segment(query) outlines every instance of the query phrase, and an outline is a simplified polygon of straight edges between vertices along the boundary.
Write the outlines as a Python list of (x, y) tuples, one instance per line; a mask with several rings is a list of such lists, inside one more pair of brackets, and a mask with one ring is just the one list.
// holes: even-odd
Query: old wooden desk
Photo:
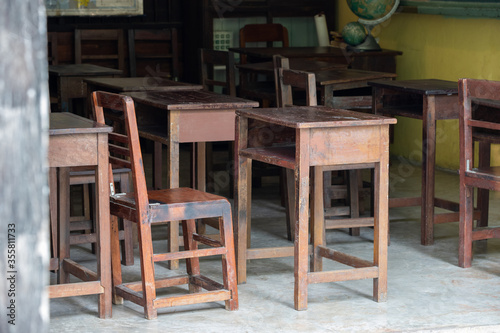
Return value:
[[(436, 121), (443, 119), (458, 119), (459, 115), (458, 86), (457, 82), (430, 79), (428, 80), (381, 81), (368, 82), (374, 88), (373, 95), (373, 108), (375, 113), (394, 116), (402, 116), (422, 120), (422, 186), (421, 197), (411, 198), (390, 198), (390, 207), (421, 206), (421, 244), (426, 245), (432, 245), (434, 240), (434, 224), (458, 221), (459, 204), (435, 197), (435, 173)], [(434, 213), (434, 207), (444, 208), (453, 212), (438, 214)]]
[[(140, 136), (166, 145), (168, 150), (168, 183), (167, 188), (174, 188), (179, 187), (179, 143), (196, 143), (197, 149), (197, 188), (205, 191), (205, 142), (233, 141), (235, 136), (234, 123), (236, 108), (250, 108), (259, 106), (257, 102), (252, 101), (202, 90), (192, 90), (190, 91), (160, 92), (126, 92), (135, 100)], [(170, 232), (171, 250), (177, 250), (178, 224), (171, 223)], [(153, 177), (156, 188), (162, 188), (161, 170)]]
[[(294, 256), (295, 289), (294, 294), (295, 309), (304, 311), (307, 307), (307, 284), (370, 278), (374, 279), (374, 298), (377, 302), (386, 300), (387, 284), (388, 188), (389, 124), (394, 124), (397, 120), (374, 115), (345, 110), (333, 109), (323, 106), (315, 107), (289, 107), (285, 109), (273, 108), (236, 110), (236, 124), (237, 134), (235, 151), (237, 155), (235, 166), (236, 179), (235, 188), (235, 206), (236, 210), (235, 225), (237, 252), (238, 278), (239, 283), (246, 282), (246, 268), (247, 260), (265, 258)], [(375, 168), (374, 251), (373, 261), (364, 260), (326, 247), (324, 237), (323, 200), (313, 200), (318, 194), (312, 196), (313, 203), (311, 207), (313, 231), (312, 236), (313, 272), (308, 272), (309, 247), (308, 243), (309, 221), (309, 175), (311, 167), (315, 167), (313, 182), (322, 183), (322, 166), (337, 166), (342, 169)], [(251, 179), (251, 159), (295, 170), (295, 240), (294, 247), (247, 248), (247, 225), (249, 221), (249, 188), (248, 179)], [(253, 130), (249, 132), (249, 123), (258, 120), (269, 127), (260, 127), (268, 133), (268, 138), (275, 139), (275, 145), (256, 145), (262, 132)], [(322, 256), (351, 266), (353, 269), (323, 272), (321, 262)], [(280, 134), (288, 130), (290, 144), (277, 144), (282, 135), (271, 135), (275, 133)], [(318, 186), (315, 190), (322, 192), (322, 186)]]
[(72, 111), (71, 103), (71, 99), (78, 98), (86, 98), (87, 94), (86, 84), (83, 80), (84, 78), (93, 77), (114, 77), (121, 76), (123, 72), (120, 70), (89, 64), (69, 64), (67, 65), (53, 65), (49, 66), (49, 86), (52, 96), (57, 96), (58, 106), (58, 111)]
[[(49, 298), (99, 294), (98, 310), (100, 318), (110, 318), (112, 313), (111, 304), (111, 263), (110, 240), (109, 197), (108, 168), (108, 134), (113, 128), (102, 125), (70, 113), (51, 113), (50, 118), (48, 162), (52, 171), (57, 167), (59, 171), (57, 189), (51, 188), (51, 192), (56, 189), (59, 203), (58, 218), (58, 257), (51, 260), (51, 269), (58, 269), (58, 284), (49, 286)], [(76, 166), (92, 166), (96, 166), (97, 205), (96, 207), (98, 224), (96, 228), (98, 249), (97, 262), (97, 273), (88, 269), (70, 259), (69, 236), (69, 187), (69, 168)], [(85, 282), (69, 283), (70, 273)], [(50, 171), (51, 178), (55, 177), (55, 172)], [(55, 179), (50, 179), (52, 185)]]
[(389, 50), (362, 52), (355, 52), (336, 47), (327, 46), (325, 47), (262, 47), (240, 48), (230, 48), (230, 51), (247, 55), (247, 62), (258, 62), (272, 59), (273, 55), (279, 54), (287, 58), (300, 58), (305, 59), (309, 58), (318, 60), (327, 61), (348, 65), (350, 68), (363, 70), (396, 73), (396, 56), (403, 54), (399, 51)]

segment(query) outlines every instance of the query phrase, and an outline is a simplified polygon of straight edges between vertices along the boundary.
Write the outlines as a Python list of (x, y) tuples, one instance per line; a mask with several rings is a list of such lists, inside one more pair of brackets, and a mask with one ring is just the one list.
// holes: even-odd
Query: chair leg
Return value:
[[(187, 251), (198, 250), (198, 245), (196, 241), (194, 241), (193, 236), (196, 230), (196, 224), (195, 220), (191, 220), (183, 221), (182, 224), (183, 233), (184, 241), (184, 249)], [(200, 275), (200, 271), (199, 258), (195, 257), (186, 259), (186, 266), (188, 276), (193, 276)], [(200, 286), (189, 283), (189, 289), (190, 293), (200, 292), (202, 289)]]
[(225, 301), (225, 308), (230, 311), (237, 310), (239, 306), (238, 299), (236, 268), (235, 253), (233, 233), (232, 226), (231, 207), (228, 202), (226, 206), (223, 210), (223, 215), (219, 225), (221, 240), (223, 245), (226, 249), (226, 254), (222, 256), (222, 260), (223, 278), (224, 288), (231, 292), (231, 299)]
[(139, 249), (140, 253), (140, 260), (142, 283), (142, 289), (144, 304), (144, 314), (147, 319), (153, 319), (157, 318), (157, 311), (154, 306), (154, 301), (156, 298), (156, 293), (154, 269), (152, 237), (151, 230), (151, 225), (148, 223), (139, 222), (138, 225)]
[(472, 232), (473, 228), (474, 194), (474, 189), (465, 185), (461, 180), (460, 189), (461, 193), (460, 204), (459, 245), (459, 266), (463, 268), (467, 268), (471, 266), (472, 256)]
[[(123, 265), (130, 266), (134, 264), (134, 251), (133, 253), (134, 246), (134, 242), (133, 229), (135, 226), (135, 224), (127, 220), (122, 220), (123, 228), (123, 232), (124, 234), (122, 244), (122, 260), (121, 262)], [(120, 181), (120, 188), (121, 192), (128, 193), (130, 190), (129, 177), (128, 173), (121, 173), (119, 183)]]
[(110, 220), (111, 226), (111, 257), (112, 271), (112, 294), (114, 304), (123, 304), (123, 298), (117, 295), (115, 287), (122, 284), (122, 272), (120, 258), (120, 251), (119, 228), (119, 222), (117, 216), (111, 216)]

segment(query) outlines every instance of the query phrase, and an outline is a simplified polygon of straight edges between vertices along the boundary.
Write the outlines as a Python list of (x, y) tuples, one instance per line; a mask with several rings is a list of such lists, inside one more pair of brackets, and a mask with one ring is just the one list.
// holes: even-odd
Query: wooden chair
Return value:
[[(240, 29), (239, 35), (240, 37), (240, 47), (244, 48), (249, 43), (266, 42), (268, 46), (272, 46), (276, 42), (281, 43), (282, 47), (289, 47), (288, 30), (282, 24), (249, 24)], [(253, 77), (248, 77), (251, 75), (240, 75), (240, 79), (239, 96), (245, 98), (257, 100), (261, 103), (262, 107), (268, 107), (276, 104), (275, 87), (275, 82), (271, 79), (264, 81), (258, 81)], [(248, 59), (245, 55), (241, 55), (240, 61), (242, 64), (246, 63)]]
[[(231, 96), (236, 96), (235, 77), (235, 72), (234, 53), (230, 51), (223, 51), (207, 49), (200, 49), (201, 79), (200, 78), (201, 83), (206, 90), (214, 91), (214, 87), (222, 87), (224, 93)], [(223, 81), (217, 80), (214, 75), (214, 71), (218, 65), (225, 70), (225, 80)]]
[(178, 33), (176, 28), (170, 28), (166, 29), (128, 29), (129, 70), (131, 77), (142, 76), (157, 76), (166, 77), (173, 80), (179, 80), (179, 58)]
[[(342, 228), (349, 228), (351, 234), (355, 235), (359, 235), (359, 227), (364, 226), (373, 226), (373, 218), (359, 218), (359, 194), (356, 170), (349, 170), (344, 182), (339, 184), (332, 184), (330, 176), (332, 172), (326, 167), (321, 167), (324, 171), (322, 174), (329, 182), (321, 181), (322, 191), (316, 191), (316, 193), (321, 193), (321, 198), (316, 198), (324, 203), (325, 209), (325, 216), (331, 218), (325, 218), (325, 225), (326, 229)], [(313, 106), (317, 105), (316, 86), (316, 82), (314, 74), (305, 75), (304, 72), (289, 70), (289, 59), (276, 54), (273, 58), (275, 69), (276, 93), (278, 103), (278, 107), (285, 107), (294, 105), (293, 88), (301, 89), (306, 91), (306, 98), (305, 105)], [(294, 194), (289, 190), (294, 188), (293, 182), (289, 183), (293, 179), (293, 170), (287, 169), (287, 203), (288, 207), (287, 211), (287, 224), (288, 238), (291, 240), (294, 233), (292, 229), (294, 223), (290, 223), (290, 216), (293, 216), (294, 208)], [(339, 207), (332, 207), (331, 202), (332, 199), (341, 199), (346, 202), (346, 205)], [(337, 216), (346, 216), (347, 214), (349, 218), (341, 219)], [(315, 184), (320, 184), (319, 181)]]
[[(500, 191), (500, 167), (490, 167), (491, 144), (500, 142), (500, 81), (493, 81), (469, 79), (460, 79), (458, 83), (461, 112), (459, 120), (460, 125), (460, 220), (459, 243), (459, 267), (471, 267), (472, 257), (472, 241), (500, 238), (500, 227), (488, 227), (489, 190)], [(477, 208), (481, 211), (475, 229), (472, 221), (478, 217), (474, 212), (474, 188), (477, 188)], [(475, 160), (474, 143), (479, 141), (477, 164)]]
[[(111, 243), (114, 299), (116, 304), (124, 298), (144, 307), (145, 318), (152, 319), (157, 318), (157, 308), (216, 301), (225, 301), (226, 309), (235, 311), (238, 307), (238, 298), (236, 280), (236, 268), (230, 203), (225, 198), (193, 189), (183, 188), (149, 191), (147, 190), (133, 100), (127, 96), (95, 91), (92, 96), (93, 105), (97, 121), (104, 124), (104, 108), (123, 112), (127, 136), (112, 132), (109, 136), (110, 164), (114, 164), (132, 169), (133, 178), (133, 192), (125, 193), (112, 193), (110, 197), (110, 207), (112, 230), (112, 239)], [(118, 218), (128, 219), (136, 223), (138, 228), (141, 275), (141, 281), (128, 283), (123, 283), (119, 258), (120, 254), (117, 230)], [(156, 223), (172, 222), (182, 220), (184, 243), (184, 251), (157, 254), (153, 253), (151, 226)], [(154, 262), (166, 261), (186, 258), (187, 275), (160, 279), (155, 278)], [(223, 285), (201, 274), (199, 262), (199, 257), (222, 255)], [(219, 217), (220, 241), (196, 233), (195, 219)], [(158, 298), (155, 290), (188, 283), (190, 294)], [(209, 248), (198, 249), (198, 243), (209, 246)]]
[(111, 68), (116, 68), (121, 70), (125, 70), (124, 39), (123, 31), (120, 29), (76, 29), (74, 39), (75, 37), (75, 64), (90, 63)]

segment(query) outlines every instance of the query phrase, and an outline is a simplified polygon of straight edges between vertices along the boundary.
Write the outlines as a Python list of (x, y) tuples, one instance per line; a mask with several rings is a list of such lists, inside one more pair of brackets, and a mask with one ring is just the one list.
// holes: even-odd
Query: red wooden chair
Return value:
[[(473, 241), (495, 238), (500, 238), (500, 227), (488, 227), (489, 190), (500, 191), (500, 167), (490, 167), (491, 144), (500, 142), (500, 81), (494, 81), (467, 79), (459, 79), (459, 95), (461, 108), (460, 123), (460, 221), (459, 244), (459, 267), (470, 267), (472, 260), (472, 245)], [(474, 212), (474, 188), (477, 188), (477, 207), (481, 213), (478, 217)], [(478, 161), (474, 163), (474, 142), (479, 142)], [(472, 221), (479, 217), (475, 228)]]
[[(216, 301), (225, 301), (226, 309), (235, 311), (238, 307), (238, 298), (236, 280), (236, 271), (231, 212), (231, 207), (226, 198), (188, 188), (181, 188), (147, 191), (133, 100), (127, 96), (95, 91), (91, 97), (97, 122), (104, 123), (104, 108), (124, 112), (126, 135), (115, 133), (109, 134), (110, 168), (112, 164), (132, 169), (133, 192), (116, 194), (112, 193), (110, 197), (110, 207), (112, 230), (112, 262), (114, 300), (117, 304), (124, 298), (142, 306), (147, 319), (157, 318), (157, 308)], [(121, 270), (118, 231), (118, 217), (137, 223), (138, 228), (141, 280), (136, 282), (123, 283)], [(155, 223), (164, 223), (182, 220), (184, 243), (184, 251), (157, 254), (153, 253), (151, 225)], [(223, 285), (201, 274), (199, 262), (199, 257), (222, 255)], [(154, 262), (186, 259), (187, 275), (156, 279)], [(195, 219), (213, 218), (219, 217), (220, 241), (196, 233)], [(157, 289), (176, 286), (188, 283), (190, 293), (176, 296), (157, 297)], [(198, 242), (210, 248), (198, 249)]]

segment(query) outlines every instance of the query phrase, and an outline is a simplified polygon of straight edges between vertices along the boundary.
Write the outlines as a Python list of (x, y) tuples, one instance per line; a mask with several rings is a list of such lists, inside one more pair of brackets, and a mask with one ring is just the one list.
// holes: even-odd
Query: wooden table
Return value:
[[(236, 179), (235, 190), (237, 194), (235, 198), (235, 228), (237, 249), (238, 283), (246, 282), (247, 260), (264, 258), (294, 256), (294, 268), (295, 280), (294, 299), (295, 309), (304, 311), (307, 307), (307, 284), (370, 278), (374, 279), (374, 298), (377, 302), (386, 300), (387, 280), (388, 193), (389, 124), (394, 124), (397, 120), (369, 114), (330, 108), (323, 106), (314, 107), (289, 107), (285, 109), (272, 108), (237, 110), (236, 126), (238, 135), (236, 139), (237, 156), (235, 166)], [(309, 220), (309, 178), (310, 168), (315, 166), (313, 183), (322, 184), (322, 166), (338, 166), (338, 170), (366, 168), (375, 168), (374, 187), (374, 253), (373, 262), (361, 259), (327, 248), (324, 239), (323, 201), (314, 198), (318, 193), (312, 196), (313, 202), (312, 207), (313, 240), (310, 252), (313, 256), (313, 272), (308, 272), (309, 247), (308, 242)], [(295, 240), (294, 247), (247, 248), (247, 227), (250, 220), (249, 211), (249, 188), (248, 179), (251, 179), (251, 159), (295, 170)], [(279, 144), (276, 139), (274, 145), (264, 146), (253, 144), (259, 141), (260, 131), (249, 131), (250, 121), (259, 121), (270, 126), (266, 130), (271, 138), (283, 138), (282, 132), (289, 130), (291, 134), (288, 138), (291, 144)], [(332, 259), (357, 268), (327, 272), (322, 272), (321, 257)], [(317, 186), (314, 190), (322, 193), (322, 186)]]
[(247, 55), (247, 62), (258, 62), (272, 59), (273, 55), (279, 54), (287, 58), (300, 58), (304, 59), (309, 58), (319, 60), (324, 60), (343, 64), (347, 64), (350, 68), (355, 69), (395, 73), (396, 71), (396, 56), (403, 54), (399, 51), (389, 50), (361, 52), (356, 52), (336, 47), (326, 46), (324, 47), (262, 47), (240, 48), (231, 48), (228, 50), (242, 54)]
[[(459, 204), (435, 197), (435, 160), (436, 138), (436, 121), (444, 119), (458, 119), (459, 113), (458, 86), (457, 82), (430, 79), (428, 80), (381, 81), (368, 82), (374, 88), (373, 97), (374, 113), (395, 116), (402, 116), (422, 120), (422, 186), (421, 197), (409, 198), (390, 198), (390, 207), (421, 206), (421, 244), (426, 245), (432, 245), (434, 241), (434, 224), (458, 221)], [(451, 213), (435, 214), (434, 207), (439, 207), (453, 212)]]
[[(168, 150), (168, 183), (167, 188), (174, 188), (179, 187), (179, 143), (196, 143), (197, 149), (197, 188), (204, 191), (206, 186), (205, 163), (205, 142), (234, 141), (235, 135), (234, 122), (236, 109), (258, 107), (258, 102), (243, 99), (202, 90), (192, 90), (190, 91), (160, 92), (126, 92), (135, 100), (140, 136), (166, 145)], [(170, 229), (171, 251), (176, 251), (178, 247), (177, 241), (178, 237), (178, 225), (171, 222)], [(162, 188), (161, 170), (157, 170), (153, 178), (155, 188)]]
[[(100, 318), (110, 318), (112, 313), (110, 232), (109, 203), (108, 162), (108, 134), (113, 128), (92, 121), (70, 113), (50, 113), (49, 144), (48, 160), (50, 169), (51, 184), (57, 183), (56, 189), (51, 186), (51, 191), (56, 190), (59, 203), (58, 218), (58, 244), (57, 257), (51, 260), (51, 270), (58, 270), (58, 284), (49, 286), (49, 298), (99, 294), (98, 310)], [(97, 262), (97, 273), (88, 269), (70, 259), (69, 226), (70, 207), (69, 172), (70, 167), (79, 166), (92, 166), (96, 166), (97, 220), (96, 228), (98, 249)], [(85, 282), (69, 283), (70, 273)], [(58, 170), (58, 181), (54, 180), (56, 167)]]
[(72, 111), (70, 100), (76, 98), (86, 98), (87, 94), (87, 89), (86, 84), (83, 80), (84, 78), (93, 77), (115, 77), (123, 75), (123, 71), (90, 64), (70, 64), (66, 65), (49, 65), (49, 85), (52, 96), (56, 95), (58, 103), (58, 110), (66, 112), (68, 111)]

